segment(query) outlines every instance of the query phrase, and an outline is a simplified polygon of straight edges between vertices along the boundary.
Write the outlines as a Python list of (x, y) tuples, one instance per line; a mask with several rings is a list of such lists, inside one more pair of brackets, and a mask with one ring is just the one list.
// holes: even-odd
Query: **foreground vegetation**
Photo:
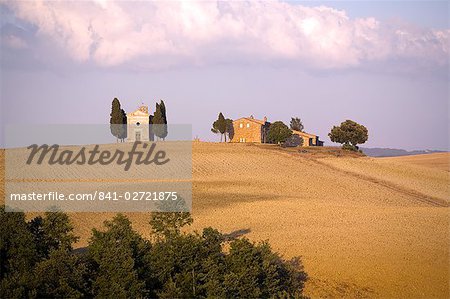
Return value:
[[(0, 210), (1, 234), (2, 238), (0, 242), (1, 272), (0, 298), (42, 297), (49, 298), (112, 297), (117, 298), (278, 298), (301, 298), (307, 276), (299, 259), (284, 260), (277, 253), (273, 252), (267, 242), (255, 244), (244, 238), (229, 240), (214, 228), (205, 228), (202, 233), (181, 233), (180, 228), (193, 222), (190, 213), (153, 213), (150, 217), (151, 240), (145, 239), (133, 229), (128, 218), (120, 213), (112, 219), (104, 222), (105, 230), (93, 230), (88, 246), (82, 250), (73, 250), (71, 245), (79, 239), (73, 234), (73, 228), (67, 215), (61, 212), (48, 212), (26, 223), (24, 212), (8, 213), (3, 205)], [(230, 250), (223, 250), (225, 243)]]

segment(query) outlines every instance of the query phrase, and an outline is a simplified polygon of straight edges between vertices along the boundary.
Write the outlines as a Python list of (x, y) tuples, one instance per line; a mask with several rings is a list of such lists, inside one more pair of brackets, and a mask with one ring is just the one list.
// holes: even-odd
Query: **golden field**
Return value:
[[(215, 227), (225, 233), (241, 231), (252, 240), (268, 240), (274, 249), (287, 257), (301, 256), (306, 270), (310, 277), (306, 287), (306, 295), (313, 297), (336, 297), (359, 298), (367, 297), (400, 298), (449, 298), (449, 212), (450, 190), (449, 153), (390, 158), (371, 158), (353, 154), (348, 154), (333, 148), (309, 149), (286, 149), (265, 145), (225, 144), (193, 142), (193, 209), (194, 225), (188, 230), (199, 230), (207, 226)], [(103, 220), (113, 217), (111, 213), (71, 213), (71, 218), (81, 239), (77, 246), (86, 246), (92, 227), (101, 227)], [(135, 228), (145, 236), (149, 236), (148, 213), (129, 213)], [(4, 198), (3, 186), (0, 197)]]

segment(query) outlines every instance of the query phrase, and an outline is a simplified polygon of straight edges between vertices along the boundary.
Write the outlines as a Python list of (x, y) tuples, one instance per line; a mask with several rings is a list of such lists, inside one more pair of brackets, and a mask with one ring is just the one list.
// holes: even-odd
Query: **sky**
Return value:
[(168, 123), (192, 124), (194, 136), (206, 141), (217, 141), (221, 138), (209, 131), (219, 112), (232, 119), (253, 115), (257, 118), (288, 123), (291, 117), (301, 117), (307, 132), (319, 135), (326, 145), (333, 145), (327, 135), (332, 127), (347, 119), (355, 120), (369, 128), (369, 139), (364, 147), (449, 150), (449, 6), (447, 1), (317, 1), (219, 2), (211, 1), (169, 2), (51, 1), (0, 1), (0, 109), (2, 126), (18, 124), (108, 124), (112, 98), (117, 97), (127, 112), (132, 112), (143, 102), (154, 112), (156, 101), (163, 99), (167, 105)]

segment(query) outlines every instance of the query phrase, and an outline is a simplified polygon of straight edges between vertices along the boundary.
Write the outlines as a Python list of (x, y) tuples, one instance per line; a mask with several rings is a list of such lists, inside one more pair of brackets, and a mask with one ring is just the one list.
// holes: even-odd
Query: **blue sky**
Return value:
[(345, 10), (351, 18), (366, 17), (375, 17), (380, 20), (387, 21), (393, 19), (399, 19), (419, 25), (429, 27), (440, 29), (449, 29), (449, 1), (409, 1), (405, 0), (387, 1), (366, 1), (294, 1), (291, 3), (313, 6), (318, 5), (323, 5)]
[(366, 146), (414, 149), (449, 149), (449, 98), (448, 57), (449, 45), (448, 2), (403, 1), (351, 2), (240, 2), (230, 3), (196, 2), (192, 3), (134, 2), (109, 3), (101, 2), (44, 3), (8, 2), (1, 4), (1, 102), (2, 124), (27, 123), (108, 123), (111, 100), (117, 96), (127, 112), (132, 112), (142, 101), (154, 109), (156, 100), (165, 99), (170, 123), (192, 123), (193, 135), (205, 140), (219, 140), (209, 130), (219, 111), (234, 119), (252, 114), (256, 117), (289, 122), (291, 116), (299, 116), (304, 122), (306, 131), (318, 134), (326, 145), (332, 145), (327, 136), (331, 127), (349, 118), (368, 126), (370, 136)]

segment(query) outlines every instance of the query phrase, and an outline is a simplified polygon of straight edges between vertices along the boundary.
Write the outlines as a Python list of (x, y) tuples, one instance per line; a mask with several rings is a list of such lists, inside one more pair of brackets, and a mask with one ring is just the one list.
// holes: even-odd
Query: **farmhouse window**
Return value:
[(243, 128), (243, 123), (240, 123), (240, 128)]
[(248, 124), (247, 122), (247, 128), (251, 127), (250, 126), (249, 122)]

